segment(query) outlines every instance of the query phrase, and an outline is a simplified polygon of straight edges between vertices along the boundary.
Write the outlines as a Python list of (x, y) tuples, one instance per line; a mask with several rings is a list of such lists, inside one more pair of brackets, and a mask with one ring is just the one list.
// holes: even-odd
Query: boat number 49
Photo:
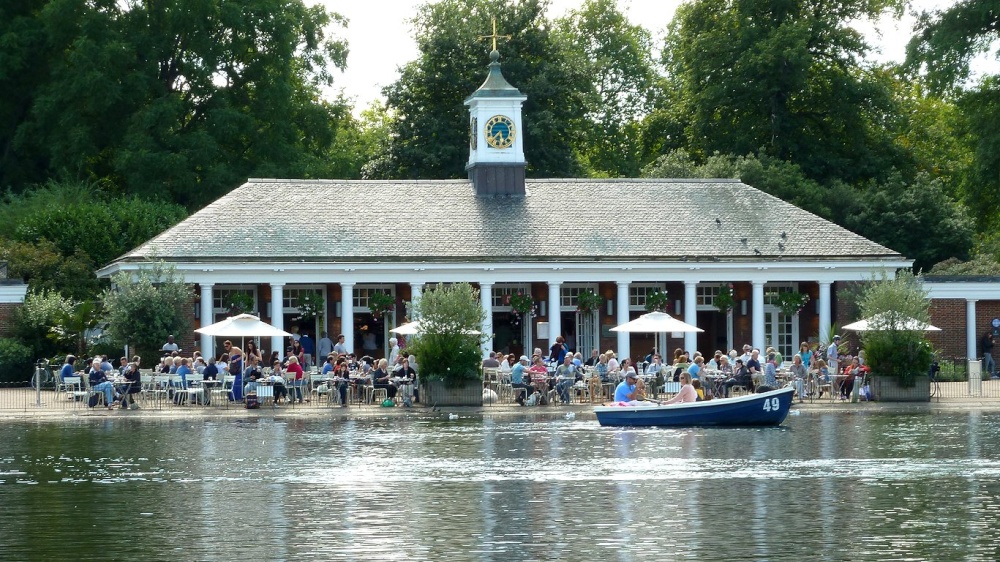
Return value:
[(763, 401), (763, 410), (769, 412), (773, 410), (775, 411), (779, 410), (779, 398), (775, 397), (768, 400)]

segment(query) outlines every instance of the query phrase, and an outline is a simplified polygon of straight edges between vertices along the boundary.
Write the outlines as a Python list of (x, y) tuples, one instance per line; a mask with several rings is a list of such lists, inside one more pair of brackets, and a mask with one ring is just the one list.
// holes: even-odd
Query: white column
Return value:
[[(201, 328), (214, 323), (213, 289), (214, 283), (200, 283), (200, 312)], [(206, 361), (214, 357), (214, 337), (206, 334), (200, 334), (200, 350)]]
[(972, 360), (978, 359), (977, 353), (976, 312), (976, 305), (977, 299), (967, 299), (966, 306), (966, 333), (967, 359)]
[(829, 344), (832, 336), (829, 332), (832, 323), (831, 300), (831, 282), (825, 281), (819, 283), (819, 344)]
[(341, 283), (341, 332), (345, 337), (345, 345), (349, 353), (355, 350), (353, 338), (354, 336), (353, 295), (353, 291), (354, 283)]
[(480, 299), (481, 305), (484, 315), (482, 330), (483, 337), (482, 349), (483, 359), (487, 358), (493, 349), (494, 340), (493, 333), (493, 318), (492, 293), (493, 283), (484, 282), (480, 282)]
[[(685, 281), (684, 314), (684, 322), (691, 325), (697, 325), (697, 281)], [(697, 350), (697, 333), (693, 332), (686, 332), (684, 338), (684, 347), (687, 352), (692, 353)], [(712, 350), (705, 350), (706, 354)]]
[(415, 307), (421, 298), (424, 285), (424, 282), (418, 283), (410, 283), (411, 291), (411, 314), (410, 320), (414, 322), (417, 318), (417, 315), (415, 311)]
[[(271, 324), (277, 328), (282, 330), (284, 329), (283, 314), (283, 283), (271, 283)], [(271, 341), (271, 351), (278, 351), (280, 357), (285, 357), (284, 346), (284, 337), (280, 336), (272, 336)]]
[[(629, 282), (617, 282), (616, 304), (617, 326), (628, 322), (630, 313), (629, 308)], [(619, 360), (626, 357), (631, 357), (630, 352), (630, 334), (627, 332), (617, 332), (616, 354), (618, 354)]]
[(766, 339), (764, 317), (764, 287), (766, 282), (762, 281), (754, 281), (752, 284), (752, 347), (760, 349), (762, 355), (764, 351)]
[[(548, 345), (550, 349), (555, 343), (556, 337), (561, 335), (561, 325), (560, 282), (548, 282), (549, 292), (548, 314), (549, 330), (549, 338)], [(549, 350), (543, 350), (543, 355), (547, 354)]]

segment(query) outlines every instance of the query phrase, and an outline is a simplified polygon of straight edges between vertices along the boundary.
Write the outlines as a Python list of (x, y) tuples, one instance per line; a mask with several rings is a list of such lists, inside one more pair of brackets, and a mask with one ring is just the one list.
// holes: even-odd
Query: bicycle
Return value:
[(940, 371), (940, 366), (937, 361), (933, 361), (930, 366), (929, 370), (930, 392), (930, 398), (934, 398), (936, 396), (940, 399), (940, 387), (936, 376)]

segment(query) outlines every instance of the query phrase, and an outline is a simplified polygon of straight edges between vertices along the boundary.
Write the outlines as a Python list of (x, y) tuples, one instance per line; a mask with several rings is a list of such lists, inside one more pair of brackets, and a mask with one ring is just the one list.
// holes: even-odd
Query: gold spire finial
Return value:
[(513, 37), (510, 35), (498, 35), (497, 30), (495, 17), (491, 17), (492, 27), (492, 35), (484, 36), (480, 36), (479, 39), (492, 39), (492, 50), (497, 52), (497, 39), (505, 39), (509, 40)]

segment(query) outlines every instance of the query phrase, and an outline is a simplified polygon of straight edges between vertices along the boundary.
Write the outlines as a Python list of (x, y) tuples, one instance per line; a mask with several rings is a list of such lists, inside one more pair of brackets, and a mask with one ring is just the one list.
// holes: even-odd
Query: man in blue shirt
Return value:
[[(525, 384), (524, 376), (529, 363), (528, 356), (522, 355), (518, 363), (513, 366), (511, 370), (511, 380), (517, 403), (523, 406), (525, 405), (525, 397), (534, 393), (533, 387), (529, 384)], [(525, 389), (523, 393), (518, 391), (518, 389)]]
[(636, 373), (632, 372), (628, 372), (625, 379), (616, 386), (614, 397), (615, 402), (635, 402), (641, 391)]
[(313, 341), (305, 331), (300, 338), (299, 342), (302, 347), (304, 358), (304, 363), (303, 368), (307, 369), (313, 365), (313, 358), (315, 351), (315, 346)]

